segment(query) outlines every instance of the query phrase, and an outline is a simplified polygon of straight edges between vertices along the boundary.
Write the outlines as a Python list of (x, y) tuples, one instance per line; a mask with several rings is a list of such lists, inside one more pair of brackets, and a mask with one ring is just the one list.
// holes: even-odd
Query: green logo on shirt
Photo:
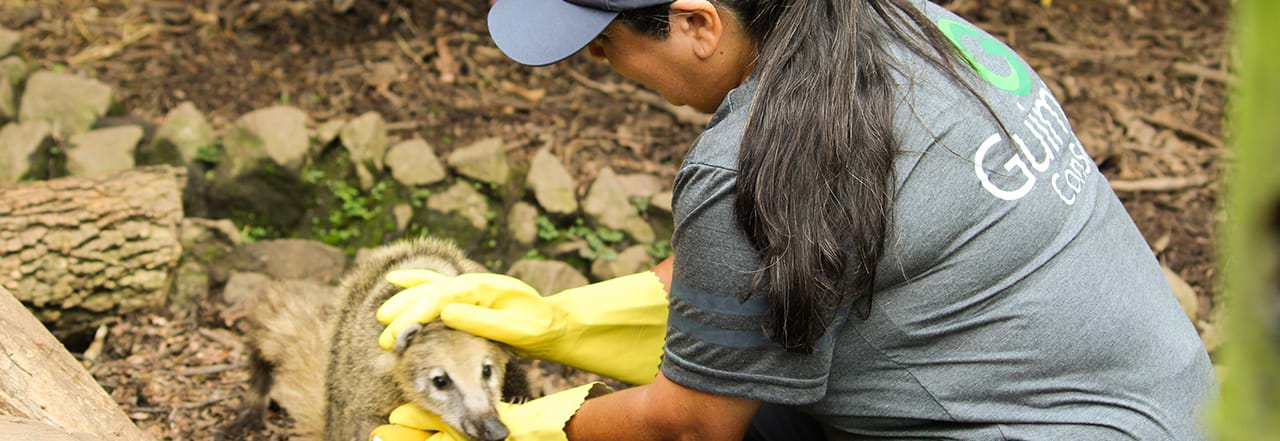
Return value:
[[(961, 51), (968, 60), (977, 70), (981, 77), (997, 88), (1007, 91), (1019, 96), (1028, 96), (1032, 88), (1032, 80), (1028, 69), (1024, 62), (1011, 50), (992, 37), (967, 24), (948, 19), (941, 19), (938, 23), (940, 31), (950, 39)], [(1001, 58), (1007, 63), (1009, 73), (1005, 75), (998, 74), (978, 60), (974, 53), (965, 46), (962, 41), (965, 37), (976, 37), (980, 46), (985, 54)]]

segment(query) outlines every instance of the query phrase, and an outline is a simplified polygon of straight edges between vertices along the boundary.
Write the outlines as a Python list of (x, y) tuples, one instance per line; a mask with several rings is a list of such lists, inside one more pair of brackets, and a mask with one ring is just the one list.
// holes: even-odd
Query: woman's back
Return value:
[(895, 215), (877, 272), (871, 314), (864, 322), (844, 309), (813, 354), (788, 353), (762, 335), (756, 320), (766, 307), (761, 293), (739, 304), (736, 295), (749, 289), (756, 262), (740, 229), (732, 228), (737, 149), (755, 85), (747, 84), (731, 93), (712, 125), (688, 155), (676, 182), (676, 272), (665, 375), (682, 384), (732, 391), (735, 377), (741, 395), (769, 402), (798, 405), (834, 428), (832, 438), (1085, 439), (1196, 439), (1199, 420), (1194, 412), (1213, 387), (1212, 369), (1195, 331), (1175, 301), (1146, 242), (1072, 132), (1060, 106), (1023, 60), (991, 37), (940, 8), (927, 3), (923, 8), (946, 35), (966, 49), (981, 72), (970, 83), (1003, 121), (1007, 134), (992, 121), (983, 106), (942, 74), (907, 51), (895, 48), (898, 105), (895, 123), (903, 148), (896, 158)]

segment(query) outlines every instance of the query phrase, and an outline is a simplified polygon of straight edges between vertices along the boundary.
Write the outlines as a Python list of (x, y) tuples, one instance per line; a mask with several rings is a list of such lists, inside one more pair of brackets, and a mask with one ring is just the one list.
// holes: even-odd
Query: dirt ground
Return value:
[[(116, 0), (9, 0), (0, 5), (0, 24), (23, 31), (22, 51), (35, 65), (87, 74), (115, 85), (127, 110), (154, 121), (182, 101), (192, 101), (220, 126), (251, 110), (284, 102), (304, 108), (317, 123), (378, 110), (400, 137), (420, 135), (444, 151), (484, 137), (503, 136), (517, 158), (548, 142), (584, 184), (606, 164), (621, 172), (648, 172), (670, 179), (699, 128), (698, 119), (662, 105), (653, 94), (626, 84), (605, 66), (581, 56), (551, 68), (530, 69), (506, 60), (488, 40), (484, 19), (487, 3), (481, 0), (389, 0), (357, 2), (356, 10), (341, 16), (308, 2), (234, 0), (138, 1)], [(1199, 325), (1203, 330), (1213, 327), (1216, 237), (1223, 153), (1223, 125), (1229, 53), (1227, 43), (1228, 0), (1142, 0), (1058, 1), (1046, 9), (1034, 0), (956, 0), (947, 5), (1012, 45), (1055, 90), (1086, 148), (1116, 187), (1139, 190), (1118, 193), (1160, 260), (1193, 286), (1200, 298)], [(233, 329), (212, 310), (193, 318), (124, 317), (112, 326), (103, 353), (90, 370), (142, 428), (163, 439), (210, 439), (233, 415), (247, 380), (246, 354)], [(260, 439), (287, 439), (289, 420), (274, 413)]]

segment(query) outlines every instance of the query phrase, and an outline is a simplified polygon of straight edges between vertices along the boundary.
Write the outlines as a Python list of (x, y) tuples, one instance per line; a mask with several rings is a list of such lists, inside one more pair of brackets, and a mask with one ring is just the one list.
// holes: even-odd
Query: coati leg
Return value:
[(249, 434), (263, 429), (265, 416), (270, 402), (269, 393), (272, 385), (271, 364), (262, 358), (255, 348), (251, 351), (249, 365), (251, 371), (250, 388), (245, 394), (239, 413), (235, 420), (225, 426), (217, 439), (229, 441), (247, 439)]

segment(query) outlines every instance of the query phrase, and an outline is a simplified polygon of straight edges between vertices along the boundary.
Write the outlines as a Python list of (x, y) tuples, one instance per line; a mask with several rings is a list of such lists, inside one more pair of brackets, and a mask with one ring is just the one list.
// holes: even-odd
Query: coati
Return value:
[(521, 400), (529, 396), (523, 373), (507, 350), (496, 343), (445, 327), (437, 321), (415, 329), (392, 353), (382, 350), (376, 342), (384, 327), (374, 319), (378, 306), (401, 289), (386, 282), (384, 276), (394, 269), (428, 269), (447, 275), (486, 271), (482, 266), (465, 258), (457, 247), (445, 241), (424, 238), (403, 241), (376, 249), (343, 278), (338, 292), (327, 294), (313, 288), (308, 292), (299, 292), (300, 284), (279, 283), (266, 290), (249, 314), (253, 374), (252, 389), (240, 417), (224, 432), (233, 437), (247, 427), (260, 426), (270, 397), (295, 418), (298, 430), (305, 438), (332, 441), (365, 441), (374, 427), (385, 423), (394, 407), (410, 402), (439, 414), (446, 423), (477, 440), (503, 440), (508, 432), (496, 415), (498, 399)]

